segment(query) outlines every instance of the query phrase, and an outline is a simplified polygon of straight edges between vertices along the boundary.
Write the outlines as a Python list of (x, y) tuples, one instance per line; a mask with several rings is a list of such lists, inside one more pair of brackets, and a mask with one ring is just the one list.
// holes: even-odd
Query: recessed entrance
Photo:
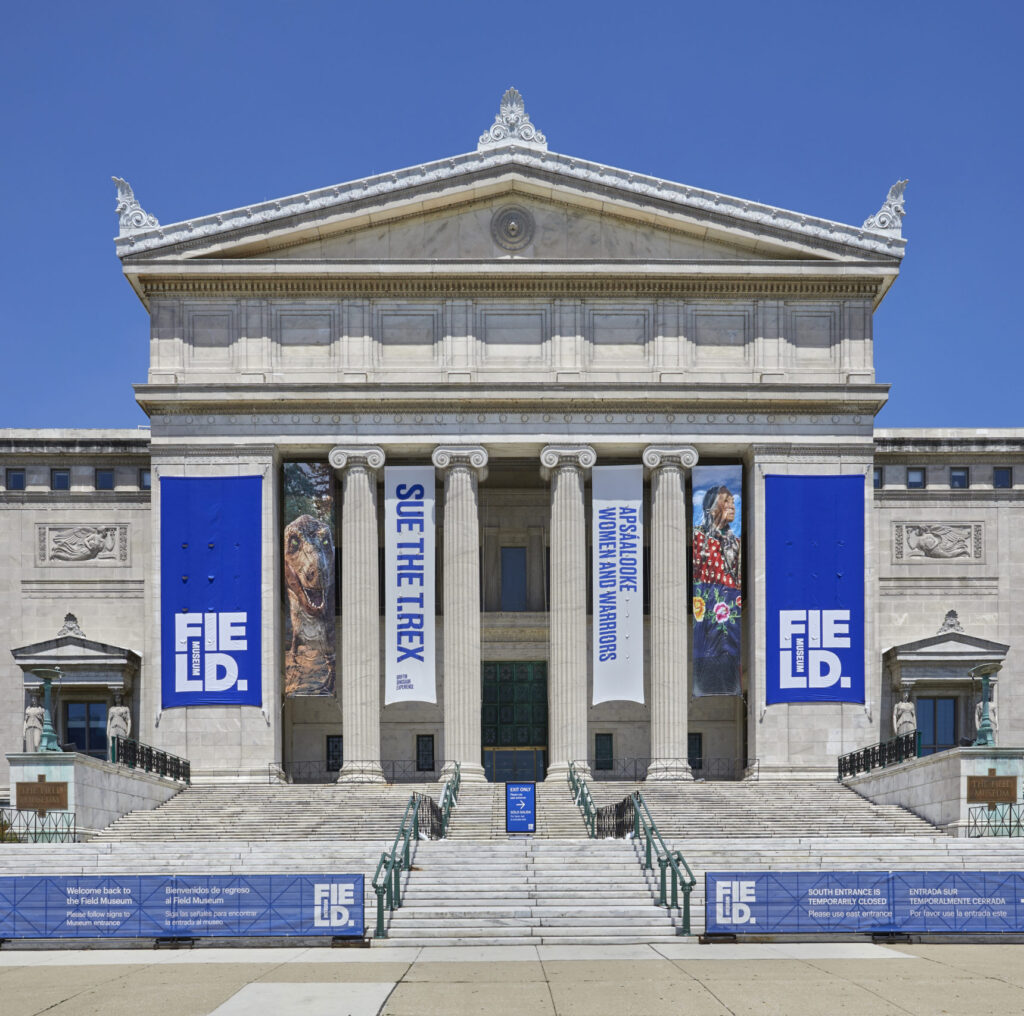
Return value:
[(485, 662), (482, 667), (482, 741), (485, 776), (488, 781), (543, 780), (546, 772), (547, 750), (547, 661)]

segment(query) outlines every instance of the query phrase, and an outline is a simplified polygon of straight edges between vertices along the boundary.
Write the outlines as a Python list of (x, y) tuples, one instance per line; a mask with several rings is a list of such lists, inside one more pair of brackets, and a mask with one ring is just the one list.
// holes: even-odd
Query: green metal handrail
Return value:
[[(658, 905), (678, 909), (678, 891), (681, 886), (683, 892), (682, 925), (680, 934), (690, 935), (690, 898), (696, 879), (680, 851), (669, 851), (640, 791), (635, 791), (632, 796), (634, 800), (634, 837), (638, 842), (643, 835), (644, 843), (644, 870), (653, 870), (653, 858), (657, 859), (660, 870), (660, 891)], [(671, 871), (671, 889), (667, 884), (669, 871)]]
[(461, 782), (461, 768), (459, 762), (453, 763), (454, 769), (445, 784), (440, 803), (441, 817), (441, 836), (446, 838), (452, 809), (457, 803)]
[(401, 823), (390, 852), (383, 852), (377, 866), (372, 882), (377, 898), (377, 914), (375, 938), (387, 938), (384, 915), (385, 905), (389, 911), (395, 911), (402, 905), (401, 894), (401, 873), (411, 868), (410, 840), (419, 840), (419, 794), (414, 792), (410, 796)]
[(585, 779), (582, 774), (578, 771), (576, 762), (570, 760), (568, 778), (575, 803), (580, 807), (589, 838), (596, 838), (597, 809), (594, 803)]

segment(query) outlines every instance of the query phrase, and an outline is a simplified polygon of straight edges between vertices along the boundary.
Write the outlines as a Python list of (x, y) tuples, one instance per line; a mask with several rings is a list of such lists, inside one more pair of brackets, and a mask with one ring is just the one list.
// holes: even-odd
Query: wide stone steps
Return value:
[[(505, 825), (505, 784), (462, 784), (449, 829), (449, 838), (455, 840), (504, 840), (507, 836)], [(537, 783), (536, 791), (537, 827), (535, 837), (565, 839), (586, 838), (586, 830), (580, 813), (573, 803), (568, 784), (561, 781), (550, 783)]]

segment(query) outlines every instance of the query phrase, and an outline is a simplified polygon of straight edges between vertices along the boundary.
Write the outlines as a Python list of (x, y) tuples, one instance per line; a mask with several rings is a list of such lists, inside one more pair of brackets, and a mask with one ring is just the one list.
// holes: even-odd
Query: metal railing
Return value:
[(440, 813), (440, 838), (446, 837), (453, 807), (457, 804), (458, 796), (461, 784), (461, 769), (460, 764), (456, 762), (449, 777), (444, 786), (439, 807)]
[(968, 837), (992, 836), (1001, 837), (1024, 837), (1024, 804), (1014, 803), (1010, 804), (997, 805), (992, 809), (985, 805), (969, 808), (968, 815)]
[(0, 808), (0, 843), (47, 842), (77, 842), (76, 813), (69, 811), (49, 811), (44, 814), (10, 808)]
[(756, 780), (758, 776), (758, 759), (720, 757), (676, 758), (656, 758), (639, 757), (611, 758), (589, 759), (593, 782), (645, 782), (652, 766), (679, 774), (679, 778), (687, 778), (690, 774), (695, 779), (722, 781)]
[(109, 749), (111, 762), (190, 784), (190, 762), (186, 760), (137, 741), (117, 735), (111, 738)]
[(653, 860), (657, 859), (660, 870), (659, 896), (658, 905), (673, 909), (679, 908), (679, 889), (683, 894), (681, 935), (689, 935), (691, 928), (690, 899), (696, 880), (681, 852), (669, 850), (656, 826), (641, 792), (637, 791), (632, 796), (634, 803), (634, 837), (638, 842), (643, 836), (644, 868), (653, 871)]
[(610, 838), (623, 839), (634, 833), (635, 825), (635, 801), (631, 794), (619, 802), (597, 808), (596, 825), (596, 838)]
[(568, 778), (574, 801), (581, 810), (589, 838), (597, 838), (597, 810), (586, 782), (575, 761), (570, 761)]
[(423, 795), (413, 792), (410, 796), (397, 834), (390, 851), (382, 853), (372, 880), (372, 884), (376, 894), (376, 938), (386, 938), (385, 909), (392, 912), (400, 908), (402, 904), (401, 889), (401, 874), (411, 868), (411, 853), (410, 842), (419, 840), (419, 810)]
[(879, 743), (838, 757), (838, 779), (855, 775), (861, 772), (866, 772), (900, 763), (920, 756), (920, 731), (915, 730), (904, 735), (900, 735), (886, 742)]
[[(440, 781), (445, 762), (436, 759), (431, 769), (420, 769), (417, 760), (402, 760), (346, 761), (346, 766), (362, 768), (368, 771), (380, 771), (387, 783), (427, 783)], [(313, 760), (289, 761), (279, 765), (272, 763), (268, 766), (268, 783), (278, 783), (283, 772), (287, 782), (296, 784), (311, 783), (331, 783), (337, 781), (342, 769), (338, 765), (330, 763), (325, 759)]]

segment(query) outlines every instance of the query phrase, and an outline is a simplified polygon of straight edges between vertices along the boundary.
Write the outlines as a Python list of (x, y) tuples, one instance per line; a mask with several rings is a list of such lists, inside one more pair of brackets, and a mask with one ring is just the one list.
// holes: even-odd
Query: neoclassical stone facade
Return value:
[[(1017, 591), (1024, 585), (1024, 431), (876, 431), (874, 418), (890, 394), (874, 373), (872, 314), (896, 279), (904, 252), (902, 183), (863, 227), (843, 225), (553, 153), (511, 91), (476, 152), (178, 224), (159, 225), (120, 180), (118, 253), (128, 282), (151, 316), (149, 377), (134, 390), (151, 423), (150, 433), (0, 431), (0, 543), (8, 563), (0, 590), (9, 659), (0, 665), (0, 744), (16, 752), (35, 669), (65, 661), (57, 726), (70, 743), (124, 690), (140, 739), (189, 758), (200, 775), (380, 780), (460, 762), (464, 779), (520, 778), (529, 765), (560, 779), (571, 761), (665, 778), (830, 772), (837, 755), (891, 736), (892, 708), (905, 688), (958, 740), (974, 735), (972, 665), (998, 656), (999, 743), (1019, 743), (1024, 733), (1024, 694), (1015, 687), (1024, 616)], [(261, 705), (161, 708), (160, 481), (163, 477), (262, 476)], [(863, 476), (865, 483), (865, 702), (766, 703), (765, 476)], [(381, 610), (382, 470), (395, 465), (433, 466), (436, 483), (436, 702), (385, 702)], [(591, 470), (607, 464), (644, 467), (644, 701), (592, 703)], [(298, 699), (283, 696), (282, 468), (293, 461), (330, 466), (337, 557), (336, 694)], [(689, 565), (694, 467), (734, 463), (743, 471), (742, 695), (693, 697)], [(66, 612), (77, 614), (84, 636), (56, 636)], [(927, 646), (952, 608), (961, 625)]]

